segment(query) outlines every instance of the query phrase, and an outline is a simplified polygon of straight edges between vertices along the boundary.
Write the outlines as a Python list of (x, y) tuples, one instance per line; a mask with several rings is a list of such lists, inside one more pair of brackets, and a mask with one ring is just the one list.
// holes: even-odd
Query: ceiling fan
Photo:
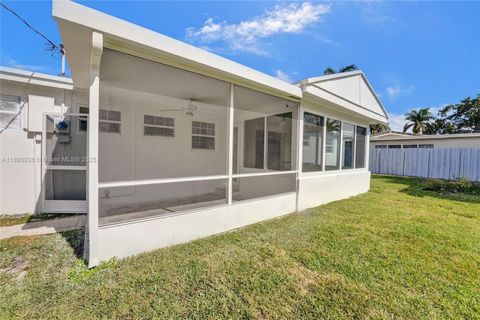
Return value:
[[(185, 106), (174, 109), (162, 109), (158, 111), (163, 112), (185, 112), (185, 114), (190, 116), (194, 116), (194, 113), (200, 108), (194, 103), (197, 102), (201, 102), (190, 98)], [(200, 112), (211, 113), (215, 113), (210, 111), (203, 110)]]

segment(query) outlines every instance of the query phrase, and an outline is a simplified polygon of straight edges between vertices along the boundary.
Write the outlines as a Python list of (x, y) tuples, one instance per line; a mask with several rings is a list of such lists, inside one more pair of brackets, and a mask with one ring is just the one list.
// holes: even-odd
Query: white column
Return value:
[(323, 130), (322, 147), (321, 145), (322, 151), (321, 155), (322, 159), (322, 172), (325, 172), (326, 164), (325, 165), (326, 159), (326, 153), (325, 155), (326, 149), (327, 130), (327, 122), (328, 118), (326, 117), (324, 117), (324, 123), (323, 121), (324, 127), (323, 125)]
[(230, 95), (228, 113), (228, 155), (227, 159), (228, 163), (227, 164), (228, 172), (227, 201), (228, 205), (232, 205), (233, 183), (233, 177), (232, 179), (233, 171), (233, 142), (234, 120), (234, 86), (232, 83), (230, 86)]
[(369, 158), (370, 140), (370, 127), (368, 124), (366, 127), (366, 135), (365, 144), (366, 142), (365, 149), (365, 167), (367, 171), (368, 171), (370, 167), (369, 164)]
[(340, 147), (339, 162), (340, 162), (339, 166), (339, 170), (342, 170), (343, 162), (343, 153), (344, 149), (343, 140), (343, 129), (344, 123), (345, 122), (341, 121), (340, 132)]
[[(301, 191), (300, 188), (300, 179), (302, 175), (303, 165), (303, 135), (304, 111), (302, 105), (300, 104), (297, 110), (297, 115), (296, 120), (297, 128), (296, 132), (297, 136), (296, 141), (297, 145), (296, 150), (297, 154), (296, 155), (296, 171), (297, 169), (296, 178), (296, 211), (299, 211), (299, 195)], [(293, 117), (293, 121), (295, 121), (295, 117)]]
[(99, 229), (98, 204), (98, 155), (99, 109), (99, 88), (100, 64), (103, 48), (103, 34), (96, 32), (92, 32), (92, 41), (90, 61), (90, 77), (89, 100), (88, 131), (87, 157), (88, 159), (87, 165), (88, 215), (88, 265), (90, 268), (98, 265), (98, 233)]

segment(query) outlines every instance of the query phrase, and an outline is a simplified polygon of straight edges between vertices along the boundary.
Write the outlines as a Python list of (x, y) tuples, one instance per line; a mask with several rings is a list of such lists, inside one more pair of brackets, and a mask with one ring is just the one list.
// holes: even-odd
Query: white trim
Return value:
[(91, 36), (90, 61), (90, 68), (89, 72), (90, 78), (89, 96), (88, 135), (87, 156), (88, 160), (87, 183), (87, 190), (88, 212), (87, 220), (88, 236), (88, 267), (95, 267), (98, 263), (98, 255), (99, 241), (98, 237), (99, 231), (98, 227), (99, 225), (98, 181), (99, 128), (100, 92), (100, 64), (103, 51), (103, 34), (96, 32), (92, 32)]
[[(402, 140), (411, 140), (446, 139), (465, 138), (463, 139), (474, 138), (480, 138), (480, 133), (474, 133), (452, 134), (447, 134), (425, 135), (421, 135), (405, 134), (394, 132), (387, 132), (379, 135), (371, 136), (371, 142), (384, 142)], [(391, 135), (393, 137), (387, 137)]]
[(0, 65), (0, 79), (5, 80), (43, 86), (68, 90), (73, 90), (73, 81), (69, 78), (56, 76), (40, 73), (13, 68), (5, 67)]
[(267, 172), (251, 173), (234, 174), (233, 177), (234, 178), (254, 177), (257, 176), (269, 176), (276, 175), (291, 174), (298, 173), (298, 170), (292, 170), (288, 171), (271, 171)]
[(151, 185), (156, 184), (165, 184), (170, 183), (187, 182), (204, 181), (213, 180), (228, 179), (229, 175), (214, 175), (210, 176), (195, 176), (191, 177), (171, 178), (153, 179), (135, 180), (123, 181), (107, 182), (103, 182), (98, 184), (98, 188), (109, 188), (131, 186)]
[(57, 165), (47, 165), (46, 168), (48, 170), (60, 170), (79, 171), (85, 171), (87, 170), (87, 166), (75, 166)]
[[(230, 83), (230, 90), (228, 116), (228, 122), (227, 126), (228, 134), (228, 152), (227, 161), (228, 175), (227, 196), (227, 204), (230, 205), (232, 204), (233, 192), (233, 143), (234, 121), (234, 85)], [(238, 161), (238, 149), (237, 151), (237, 163)], [(238, 138), (239, 132), (237, 132), (237, 140)], [(238, 147), (238, 140), (237, 142), (237, 149)]]

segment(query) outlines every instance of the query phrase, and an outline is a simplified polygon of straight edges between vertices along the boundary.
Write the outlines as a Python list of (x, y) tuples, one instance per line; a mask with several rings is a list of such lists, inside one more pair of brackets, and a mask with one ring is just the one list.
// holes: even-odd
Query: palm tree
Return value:
[(327, 67), (324, 71), (324, 75), (329, 75), (339, 73), (347, 72), (351, 71), (358, 70), (357, 66), (354, 64), (350, 64), (352, 65), (348, 65), (341, 68), (337, 71), (330, 67)]
[(415, 134), (422, 134), (428, 122), (434, 118), (432, 114), (430, 113), (429, 108), (422, 108), (418, 110), (412, 110), (405, 114), (405, 120), (408, 121), (403, 128), (403, 132), (405, 132), (412, 127), (412, 132)]
[(391, 130), (389, 126), (390, 125), (384, 124), (372, 124), (374, 125), (370, 125), (370, 130), (372, 135), (375, 135), (390, 131)]

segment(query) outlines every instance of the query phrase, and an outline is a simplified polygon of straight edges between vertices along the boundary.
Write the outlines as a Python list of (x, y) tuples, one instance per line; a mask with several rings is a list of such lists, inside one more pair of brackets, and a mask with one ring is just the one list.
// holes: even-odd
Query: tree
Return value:
[(451, 104), (442, 108), (438, 114), (438, 119), (440, 119), (444, 122), (446, 127), (453, 128), (451, 133), (471, 133), (480, 132), (480, 94), (475, 98), (468, 97), (456, 104)]
[(376, 135), (387, 132), (391, 130), (389, 126), (390, 125), (384, 124), (373, 124), (375, 125), (370, 125), (370, 131), (372, 135)]
[(327, 67), (324, 71), (324, 75), (329, 75), (339, 73), (347, 72), (351, 71), (358, 70), (357, 66), (354, 64), (350, 64), (352, 65), (349, 65), (342, 67), (337, 71), (330, 67)]
[(430, 113), (429, 108), (422, 108), (418, 110), (412, 110), (405, 114), (405, 119), (408, 121), (403, 128), (403, 132), (405, 132), (412, 127), (412, 132), (415, 134), (422, 134), (426, 127), (429, 122), (434, 119), (433, 115)]

